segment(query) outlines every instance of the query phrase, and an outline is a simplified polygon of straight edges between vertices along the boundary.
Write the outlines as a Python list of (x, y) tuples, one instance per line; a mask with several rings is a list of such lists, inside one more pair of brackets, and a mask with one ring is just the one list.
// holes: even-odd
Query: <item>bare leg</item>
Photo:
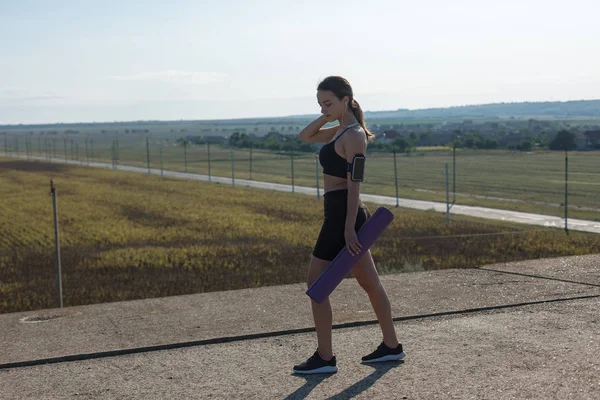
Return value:
[(383, 341), (389, 348), (394, 348), (399, 344), (394, 327), (389, 299), (381, 283), (371, 255), (370, 250), (361, 257), (361, 260), (352, 268), (352, 272), (358, 282), (368, 295), (380, 325), (383, 336)]
[[(323, 359), (328, 360), (333, 356), (332, 343), (332, 309), (328, 298), (320, 304), (311, 299), (311, 303), (314, 322), (317, 335), (319, 353)], [(320, 259), (312, 256), (309, 267), (307, 280), (308, 288), (314, 282), (325, 268), (329, 265), (329, 261)]]

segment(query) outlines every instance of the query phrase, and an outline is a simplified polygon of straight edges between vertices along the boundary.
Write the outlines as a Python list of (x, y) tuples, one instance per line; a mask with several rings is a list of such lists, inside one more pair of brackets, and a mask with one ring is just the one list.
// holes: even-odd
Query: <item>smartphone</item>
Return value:
[(362, 155), (356, 155), (353, 160), (353, 163), (349, 165), (351, 174), (351, 181), (362, 182), (364, 179), (364, 171), (366, 158)]

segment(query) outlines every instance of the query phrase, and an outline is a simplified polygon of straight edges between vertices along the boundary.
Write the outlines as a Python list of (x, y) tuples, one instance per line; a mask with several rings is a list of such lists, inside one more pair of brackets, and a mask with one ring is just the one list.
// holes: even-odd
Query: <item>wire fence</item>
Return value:
[[(516, 151), (465, 151), (448, 149), (435, 151), (417, 151), (408, 156), (404, 153), (367, 151), (366, 179), (361, 185), (361, 193), (431, 201), (459, 204), (508, 209), (574, 218), (600, 220), (600, 158), (597, 151), (567, 153), (544, 151), (532, 153)], [(286, 152), (232, 148), (225, 145), (196, 145), (175, 143), (152, 137), (123, 136), (112, 138), (101, 136), (80, 137), (73, 135), (60, 138), (47, 135), (8, 135), (4, 134), (4, 156), (42, 157), (50, 161), (68, 160), (84, 165), (95, 163), (110, 164), (114, 169), (126, 166), (158, 170), (163, 177), (166, 170), (207, 176), (210, 181), (214, 177), (229, 178), (233, 186), (239, 179), (291, 185), (293, 192), (297, 186), (324, 188), (316, 153)]]
[[(208, 144), (203, 146), (179, 146), (150, 138), (102, 140), (95, 138), (36, 138), (8, 137), (4, 135), (4, 156), (24, 159), (56, 161), (52, 163), (33, 162), (23, 165), (8, 161), (0, 163), (3, 200), (0, 205), (3, 239), (0, 243), (0, 313), (113, 301), (303, 282), (306, 278), (306, 267), (312, 244), (310, 239), (300, 242), (289, 239), (274, 240), (259, 236), (223, 236), (218, 233), (209, 234), (202, 239), (178, 234), (190, 222), (156, 214), (149, 217), (143, 207), (121, 206), (122, 216), (116, 208), (110, 239), (88, 232), (89, 224), (111, 218), (91, 211), (92, 219), (80, 219), (74, 209), (78, 207), (96, 207), (104, 202), (113, 207), (110, 197), (99, 199), (92, 194), (82, 198), (72, 186), (63, 184), (51, 197), (47, 182), (32, 190), (29, 176), (13, 174), (8, 170), (46, 171), (54, 167), (56, 175), (62, 173), (59, 163), (67, 161), (81, 165), (106, 164), (117, 170), (127, 166), (152, 170), (184, 172), (206, 176), (210, 179), (227, 178), (233, 186), (241, 179), (323, 189), (322, 175), (316, 154), (272, 152), (256, 149), (237, 149)], [(591, 153), (537, 154), (485, 152), (471, 153), (444, 151), (407, 156), (397, 153), (368, 153), (366, 180), (360, 188), (363, 193), (446, 202), (448, 210), (455, 204), (498, 206), (525, 205), (533, 211), (556, 209), (556, 215), (598, 216), (600, 158)], [(414, 217), (414, 225), (409, 225), (406, 218), (400, 218), (382, 235), (372, 252), (380, 273), (407, 272), (445, 268), (470, 268), (491, 263), (564, 255), (600, 252), (598, 236), (571, 234), (542, 228), (524, 229), (449, 220), (449, 214), (432, 221), (422, 215)], [(135, 225), (148, 224), (150, 219), (157, 236), (130, 240), (120, 230), (136, 230)], [(43, 191), (46, 197), (27, 196), (27, 211), (18, 211), (22, 186), (32, 193)], [(110, 182), (93, 181), (100, 191), (110, 193), (114, 187)], [(66, 204), (56, 203), (56, 229), (53, 203), (61, 193), (69, 199)], [(309, 238), (316, 238), (317, 222), (311, 229)], [(183, 215), (190, 215), (196, 208), (182, 210)], [(58, 235), (63, 229), (68, 233), (59, 239)], [(150, 200), (144, 200), (144, 206), (150, 207)]]

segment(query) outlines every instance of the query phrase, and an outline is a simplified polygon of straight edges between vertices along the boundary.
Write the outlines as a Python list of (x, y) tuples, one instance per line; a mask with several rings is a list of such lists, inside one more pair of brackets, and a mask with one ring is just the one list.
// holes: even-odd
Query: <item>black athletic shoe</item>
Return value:
[(402, 344), (400, 344), (394, 349), (387, 346), (382, 342), (375, 351), (370, 354), (366, 356), (362, 357), (362, 363), (372, 363), (379, 362), (400, 360), (406, 356), (405, 352), (403, 351)]
[(329, 361), (323, 360), (317, 350), (307, 361), (301, 364), (294, 366), (293, 369), (294, 372), (300, 374), (332, 373), (337, 372), (336, 359), (334, 355)]

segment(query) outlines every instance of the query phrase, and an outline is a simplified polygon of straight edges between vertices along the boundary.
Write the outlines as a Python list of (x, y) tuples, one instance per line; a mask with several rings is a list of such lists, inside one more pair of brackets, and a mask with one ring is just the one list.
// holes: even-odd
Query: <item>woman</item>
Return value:
[[(309, 287), (345, 245), (350, 254), (356, 255), (361, 247), (356, 233), (371, 215), (360, 199), (360, 181), (353, 179), (351, 172), (354, 155), (365, 155), (368, 140), (373, 137), (366, 127), (362, 110), (354, 98), (352, 88), (346, 79), (338, 76), (329, 76), (318, 85), (317, 96), (322, 115), (302, 130), (299, 135), (299, 139), (305, 142), (322, 142), (327, 143), (320, 149), (319, 160), (323, 168), (324, 180), (324, 221), (309, 264), (307, 282)], [(405, 355), (401, 345), (398, 341), (393, 323), (389, 299), (381, 283), (370, 252), (367, 250), (351, 270), (360, 285), (367, 293), (378, 319), (383, 335), (383, 341), (374, 352), (362, 358), (362, 362), (375, 362), (402, 359)], [(302, 374), (337, 372), (336, 359), (332, 349), (332, 313), (329, 298), (319, 304), (311, 299), (311, 304), (318, 342), (318, 347), (314, 354), (304, 363), (294, 366), (294, 372)], [(339, 121), (339, 126), (328, 128), (322, 128), (327, 122)]]

